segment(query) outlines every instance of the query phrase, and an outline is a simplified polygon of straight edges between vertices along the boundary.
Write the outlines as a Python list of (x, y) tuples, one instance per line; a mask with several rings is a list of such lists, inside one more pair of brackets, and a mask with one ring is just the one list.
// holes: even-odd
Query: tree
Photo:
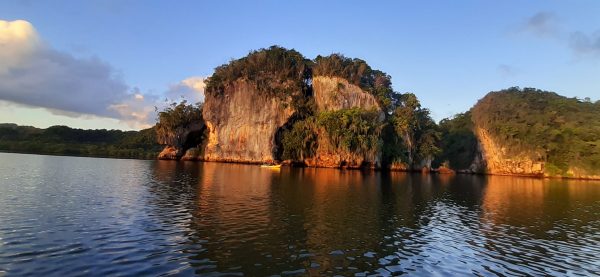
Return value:
[[(407, 163), (412, 166), (419, 160), (432, 160), (433, 156), (440, 152), (438, 145), (440, 138), (440, 134), (435, 123), (430, 117), (428, 109), (421, 108), (420, 103), (415, 95), (411, 93), (406, 93), (397, 96), (391, 120), (397, 135), (403, 140), (406, 150)], [(430, 166), (428, 162), (426, 166)]]
[(192, 104), (187, 104), (187, 100), (183, 100), (179, 103), (173, 102), (162, 111), (158, 113), (157, 123), (155, 127), (156, 131), (157, 139), (160, 144), (173, 145), (171, 146), (181, 147), (185, 143), (182, 136), (192, 124), (203, 124), (202, 111), (202, 103)]

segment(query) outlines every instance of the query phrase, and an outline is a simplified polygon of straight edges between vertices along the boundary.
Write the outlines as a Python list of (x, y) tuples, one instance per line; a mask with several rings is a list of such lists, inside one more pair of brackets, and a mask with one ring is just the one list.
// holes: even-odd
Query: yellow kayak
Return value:
[(273, 165), (265, 165), (267, 164), (259, 166), (262, 168), (268, 168), (277, 169), (281, 168), (281, 164)]

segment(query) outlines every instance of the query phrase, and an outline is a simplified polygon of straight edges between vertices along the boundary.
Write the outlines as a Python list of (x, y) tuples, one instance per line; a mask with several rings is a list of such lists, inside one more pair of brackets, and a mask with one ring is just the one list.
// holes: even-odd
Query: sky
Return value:
[(0, 2), (0, 121), (40, 127), (59, 125), (88, 129), (140, 129), (154, 125), (157, 107), (163, 107), (166, 100), (186, 99), (192, 102), (203, 101), (203, 80), (211, 75), (215, 67), (246, 55), (252, 50), (276, 45), (296, 49), (308, 58), (335, 53), (366, 60), (370, 65), (391, 75), (394, 91), (416, 93), (423, 107), (430, 109), (434, 119), (439, 120), (467, 110), (488, 92), (515, 86), (540, 88), (571, 97), (600, 100), (600, 1), (477, 1), (473, 0), (449, 1), (130, 1), (63, 1), (5, 0)]

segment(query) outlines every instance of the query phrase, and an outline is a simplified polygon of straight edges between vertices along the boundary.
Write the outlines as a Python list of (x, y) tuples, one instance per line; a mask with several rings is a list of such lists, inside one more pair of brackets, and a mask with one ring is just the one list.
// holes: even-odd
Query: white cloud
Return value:
[(164, 94), (167, 102), (155, 95), (144, 95), (136, 88), (132, 91), (131, 96), (118, 103), (109, 106), (109, 110), (116, 112), (121, 120), (124, 121), (134, 128), (146, 128), (152, 126), (156, 120), (156, 109), (161, 110), (165, 108), (170, 102), (178, 102), (182, 100), (186, 100), (190, 103), (204, 102), (204, 77), (190, 77), (170, 86)]
[(2, 51), (0, 51), (0, 74), (6, 74), (10, 68), (17, 66), (34, 53), (40, 46), (40, 42), (33, 27), (28, 21), (18, 20), (11, 22), (0, 20), (0, 46)]
[(150, 127), (155, 123), (156, 115), (155, 106), (158, 106), (158, 97), (151, 95), (144, 95), (139, 92), (139, 89), (135, 88), (128, 98), (122, 100), (121, 102), (107, 106), (109, 110), (118, 114), (119, 119), (126, 123), (133, 128), (146, 128)]
[[(130, 89), (118, 72), (108, 64), (97, 58), (77, 58), (67, 53), (54, 49), (43, 41), (30, 23), (24, 20), (8, 21), (0, 20), (0, 99), (25, 106), (44, 108), (54, 114), (80, 118), (94, 116), (114, 118), (126, 123), (133, 128), (149, 127), (155, 123), (155, 106), (162, 108), (165, 104), (158, 95), (145, 94), (136, 88)], [(204, 101), (204, 77), (190, 77), (170, 86), (164, 95), (172, 101), (179, 101), (182, 97), (192, 103)]]
[(128, 87), (117, 72), (109, 65), (97, 58), (79, 59), (68, 54), (56, 50), (47, 45), (42, 41), (32, 25), (26, 21), (20, 20), (10, 22), (0, 20), (0, 99), (26, 105), (43, 107), (55, 112), (64, 111), (67, 115), (88, 114), (109, 117), (118, 117), (117, 113), (107, 107), (127, 99), (130, 95)]
[(169, 101), (178, 101), (184, 99), (191, 103), (204, 102), (204, 94), (205, 84), (204, 82), (205, 78), (196, 76), (187, 78), (176, 84), (170, 86), (166, 93), (166, 97), (167, 97)]

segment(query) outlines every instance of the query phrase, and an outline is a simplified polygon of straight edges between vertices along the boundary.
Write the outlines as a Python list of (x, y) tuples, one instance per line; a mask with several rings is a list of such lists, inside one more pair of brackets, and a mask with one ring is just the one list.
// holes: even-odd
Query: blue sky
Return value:
[[(171, 96), (187, 94), (196, 99), (203, 89), (193, 81), (210, 75), (216, 66), (246, 55), (250, 50), (276, 45), (297, 49), (308, 58), (335, 53), (366, 60), (372, 67), (391, 74), (395, 91), (415, 93), (437, 120), (465, 111), (488, 92), (513, 86), (532, 87), (554, 91), (565, 96), (600, 98), (600, 1), (381, 1), (376, 3), (363, 1), (76, 1), (0, 1), (0, 21), (25, 20), (33, 29), (27, 39), (36, 38), (43, 42), (32, 53), (19, 53), (23, 58), (8, 63), (0, 61), (0, 84), (2, 80), (2, 67), (26, 68), (11, 71), (9, 80), (20, 79), (10, 85), (0, 86), (0, 121), (44, 127), (60, 124), (83, 128), (104, 128), (137, 129), (152, 123), (154, 103)], [(4, 32), (13, 31), (4, 44), (19, 49), (31, 42), (14, 44), (16, 25), (9, 25)], [(40, 72), (41, 68), (67, 73), (61, 75)], [(61, 78), (70, 78), (70, 82), (56, 82)], [(48, 60), (54, 65), (40, 67)], [(48, 76), (46, 81), (37, 76)], [(89, 99), (102, 98), (96, 102)]]

